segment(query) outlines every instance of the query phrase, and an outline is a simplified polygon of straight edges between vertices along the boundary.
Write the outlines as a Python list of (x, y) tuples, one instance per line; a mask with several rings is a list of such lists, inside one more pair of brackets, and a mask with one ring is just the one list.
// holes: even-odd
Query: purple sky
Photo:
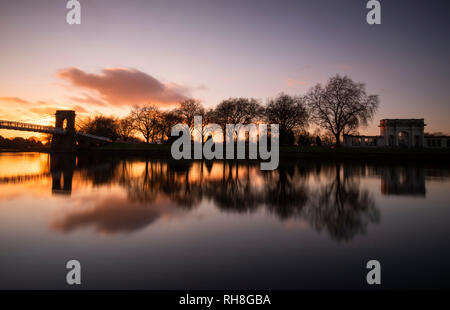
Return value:
[[(80, 0), (82, 11), (82, 25), (68, 25), (65, 20), (67, 11), (64, 0), (25, 1), (21, 0), (0, 0), (0, 119), (33, 120), (49, 115), (57, 108), (75, 108), (80, 115), (96, 113), (126, 115), (133, 104), (151, 102), (166, 107), (185, 97), (199, 98), (205, 106), (214, 106), (224, 99), (233, 96), (255, 97), (263, 102), (283, 91), (292, 94), (302, 94), (317, 83), (323, 83), (335, 73), (348, 75), (356, 81), (365, 82), (369, 93), (379, 94), (381, 107), (372, 124), (361, 133), (378, 134), (377, 122), (383, 118), (426, 118), (427, 131), (441, 131), (450, 133), (449, 117), (450, 47), (447, 31), (450, 27), (450, 6), (447, 1), (382, 0), (382, 24), (374, 26), (366, 23), (366, 0), (267, 1), (261, 0), (176, 0), (153, 1)], [(17, 135), (17, 132), (0, 131), (3, 136)]]

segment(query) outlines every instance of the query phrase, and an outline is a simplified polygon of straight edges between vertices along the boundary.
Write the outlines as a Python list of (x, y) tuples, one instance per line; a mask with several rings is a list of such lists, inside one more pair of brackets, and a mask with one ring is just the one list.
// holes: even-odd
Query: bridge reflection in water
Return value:
[(5, 176), (0, 177), (0, 184), (13, 184), (36, 183), (40, 181), (51, 177), (52, 181), (52, 193), (59, 194), (70, 195), (72, 190), (72, 181), (74, 172), (76, 168), (76, 155), (69, 153), (63, 153), (61, 154), (53, 154), (49, 155), (49, 167), (40, 173), (33, 173)]
[(76, 168), (76, 155), (68, 153), (66, 154), (54, 154), (50, 155), (50, 168), (52, 179), (52, 193), (59, 194), (70, 195), (72, 190), (72, 180), (75, 168)]

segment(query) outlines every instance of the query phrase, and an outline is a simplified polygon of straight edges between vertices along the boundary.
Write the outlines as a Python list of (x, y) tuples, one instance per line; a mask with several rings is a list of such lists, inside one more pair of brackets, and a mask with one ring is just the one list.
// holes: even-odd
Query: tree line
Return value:
[(365, 88), (365, 84), (354, 82), (350, 77), (337, 75), (330, 78), (325, 85), (318, 84), (305, 94), (298, 96), (293, 96), (283, 93), (274, 98), (268, 100), (265, 105), (256, 99), (243, 97), (226, 99), (219, 103), (216, 107), (207, 109), (196, 99), (187, 99), (179, 103), (179, 107), (169, 110), (162, 110), (154, 105), (134, 106), (128, 116), (120, 119), (112, 117), (100, 116), (83, 121), (78, 129), (85, 132), (127, 142), (138, 141), (135, 135), (141, 135), (147, 143), (163, 143), (172, 142), (171, 130), (174, 125), (181, 123), (185, 124), (190, 128), (192, 133), (194, 129), (194, 116), (202, 116), (203, 128), (208, 124), (218, 124), (225, 132), (226, 124), (245, 124), (263, 122), (270, 124), (279, 124), (280, 145), (292, 145), (296, 143), (306, 145), (313, 143), (321, 145), (321, 137), (313, 138), (306, 130), (310, 124), (314, 124), (326, 132), (326, 136), (333, 136), (336, 146), (340, 146), (340, 137), (344, 134), (355, 132), (360, 126), (365, 126), (374, 117), (379, 105), (378, 95), (368, 95)]
[(7, 138), (0, 136), (0, 149), (26, 149), (41, 148), (44, 146), (42, 142), (39, 139), (35, 137), (31, 137), (26, 139), (21, 137)]

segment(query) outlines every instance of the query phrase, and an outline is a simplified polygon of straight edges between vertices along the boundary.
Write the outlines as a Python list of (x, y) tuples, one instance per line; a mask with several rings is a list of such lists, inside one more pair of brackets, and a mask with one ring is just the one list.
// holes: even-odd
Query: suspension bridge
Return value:
[(32, 132), (51, 134), (52, 136), (52, 151), (59, 152), (71, 152), (76, 150), (77, 146), (83, 146), (87, 147), (93, 145), (103, 144), (113, 142), (108, 138), (81, 132), (75, 129), (75, 111), (69, 110), (58, 110), (55, 114), (55, 126), (47, 126), (23, 122), (0, 120), (0, 129), (14, 130)]

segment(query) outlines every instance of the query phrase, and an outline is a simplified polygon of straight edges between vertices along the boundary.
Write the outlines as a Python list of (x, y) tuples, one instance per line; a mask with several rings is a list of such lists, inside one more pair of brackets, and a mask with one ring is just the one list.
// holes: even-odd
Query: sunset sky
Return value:
[[(170, 107), (186, 97), (198, 98), (208, 108), (229, 97), (241, 96), (259, 98), (262, 103), (282, 92), (301, 95), (317, 83), (325, 83), (329, 77), (338, 73), (367, 84), (368, 93), (380, 95), (380, 109), (371, 125), (360, 132), (378, 135), (378, 120), (385, 118), (425, 118), (428, 132), (439, 131), (450, 133), (450, 91), (450, 48), (448, 30), (450, 26), (450, 5), (448, 1), (414, 1), (408, 0), (382, 1), (382, 25), (368, 25), (365, 18), (367, 0), (266, 1), (262, 0), (128, 0), (81, 0), (81, 25), (67, 25), (66, 20), (66, 0), (0, 0), (0, 119), (45, 123), (52, 122), (52, 115), (56, 109), (75, 109), (79, 116), (99, 114), (121, 116), (127, 115), (132, 106), (151, 102), (162, 107)], [(20, 132), (0, 130), (2, 136), (31, 136)]]

